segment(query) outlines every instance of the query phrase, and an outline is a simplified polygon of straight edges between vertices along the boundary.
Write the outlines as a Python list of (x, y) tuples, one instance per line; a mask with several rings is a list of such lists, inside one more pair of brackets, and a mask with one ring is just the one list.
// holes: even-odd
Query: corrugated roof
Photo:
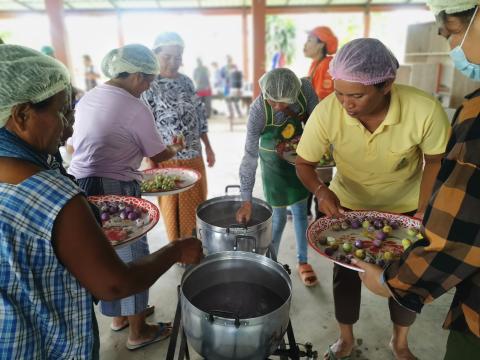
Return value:
[[(115, 10), (150, 9), (183, 9), (208, 9), (229, 8), (250, 7), (252, 4), (252, 0), (64, 0), (64, 7), (68, 10)], [(425, 4), (425, 0), (266, 0), (267, 7), (310, 6), (345, 6), (352, 5), (356, 6), (379, 5), (408, 5)], [(0, 11), (41, 11), (45, 10), (45, 0), (0, 0)]]

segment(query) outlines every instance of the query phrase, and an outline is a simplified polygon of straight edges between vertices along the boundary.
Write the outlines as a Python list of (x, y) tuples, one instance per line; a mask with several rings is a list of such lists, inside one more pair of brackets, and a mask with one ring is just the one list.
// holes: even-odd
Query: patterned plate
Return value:
[[(276, 151), (279, 156), (290, 164), (295, 165), (297, 155), (296, 151), (296, 147), (301, 137), (295, 137), (295, 138), (279, 142), (275, 148)], [(335, 167), (335, 163), (333, 159), (329, 156), (330, 161), (326, 161), (322, 164), (317, 164), (317, 169), (326, 168), (331, 168)]]
[(143, 225), (137, 225), (135, 221), (126, 219), (121, 221), (119, 214), (120, 210), (116, 214), (109, 215), (110, 219), (104, 222), (102, 217), (103, 228), (107, 237), (115, 248), (123, 247), (139, 239), (154, 227), (157, 223), (160, 216), (158, 208), (152, 203), (146, 200), (139, 198), (127, 196), (113, 195), (103, 195), (99, 196), (92, 196), (88, 197), (88, 201), (94, 204), (100, 209), (103, 207), (120, 206), (127, 206), (141, 210), (140, 219), (143, 220)]
[[(364, 261), (377, 264), (383, 267), (390, 261), (399, 258), (403, 252), (405, 247), (423, 237), (420, 231), (422, 223), (417, 219), (403, 215), (373, 211), (353, 211), (345, 213), (345, 219), (321, 218), (308, 226), (307, 235), (310, 246), (323, 256), (340, 265), (356, 271), (364, 271), (350, 263), (349, 258), (364, 255)], [(356, 253), (360, 248), (364, 251)], [(386, 239), (380, 240), (383, 236)], [(358, 239), (362, 243), (357, 243)]]
[(163, 190), (157, 189), (148, 192), (142, 191), (142, 194), (149, 196), (161, 196), (172, 195), (180, 193), (186, 191), (190, 189), (201, 179), (201, 175), (198, 171), (191, 169), (183, 167), (168, 167), (166, 168), (158, 168), (150, 169), (143, 171), (144, 176), (144, 180), (152, 180), (155, 176), (160, 175), (173, 176), (178, 177), (179, 180), (175, 181), (175, 188), (170, 190)]

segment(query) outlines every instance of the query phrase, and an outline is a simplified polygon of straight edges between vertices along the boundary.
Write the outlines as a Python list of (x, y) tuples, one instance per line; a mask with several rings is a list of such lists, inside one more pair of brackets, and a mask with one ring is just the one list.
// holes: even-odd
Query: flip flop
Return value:
[(305, 286), (310, 287), (314, 286), (318, 284), (318, 280), (314, 271), (311, 265), (307, 263), (303, 263), (305, 264), (298, 264), (297, 267), (298, 272), (301, 279)]
[[(114, 326), (112, 323), (110, 326), (111, 330), (117, 332), (122, 330), (128, 327), (129, 325), (128, 320), (119, 326)], [(153, 305), (148, 305), (146, 309), (144, 310), (145, 312), (145, 316), (148, 317), (154, 314), (155, 308), (155, 306)]]
[(172, 329), (171, 324), (169, 325), (166, 323), (158, 322), (159, 327), (158, 331), (153, 339), (144, 342), (139, 344), (130, 344), (127, 340), (127, 342), (126, 346), (128, 350), (136, 350), (145, 347), (149, 345), (166, 339), (171, 335)]
[(327, 360), (350, 360), (351, 358), (351, 354), (343, 357), (337, 358), (335, 354), (332, 350), (331, 347), (333, 344), (328, 346), (328, 350), (326, 354), (328, 354), (328, 356)]

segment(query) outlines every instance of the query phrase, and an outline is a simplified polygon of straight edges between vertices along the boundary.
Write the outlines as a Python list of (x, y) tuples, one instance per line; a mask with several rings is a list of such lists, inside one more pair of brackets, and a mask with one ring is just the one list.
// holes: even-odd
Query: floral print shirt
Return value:
[(202, 155), (201, 146), (201, 135), (208, 132), (207, 120), (204, 105), (195, 93), (195, 89), (192, 80), (183, 74), (179, 74), (176, 78), (166, 78), (159, 76), (152, 82), (149, 89), (142, 94), (141, 98), (147, 106), (151, 109), (155, 119), (156, 126), (165, 144), (172, 144), (174, 136), (183, 135), (185, 140), (185, 149), (177, 153), (175, 159), (185, 160), (195, 158)]

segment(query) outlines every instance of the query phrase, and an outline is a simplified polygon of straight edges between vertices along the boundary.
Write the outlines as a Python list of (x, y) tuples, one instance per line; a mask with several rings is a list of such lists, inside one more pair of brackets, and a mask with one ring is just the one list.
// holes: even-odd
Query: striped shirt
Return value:
[(40, 171), (17, 185), (0, 183), (0, 355), (0, 359), (91, 359), (93, 346), (92, 297), (88, 292), (60, 262), (55, 253), (52, 242), (54, 222), (62, 208), (81, 191), (70, 179), (60, 174), (58, 170)]
[(468, 96), (466, 100), (455, 116), (452, 136), (447, 147), (446, 157), (443, 161), (424, 219), (425, 232), (427, 240), (418, 241), (405, 253), (400, 261), (392, 263), (383, 273), (393, 295), (399, 303), (416, 312), (420, 312), (424, 304), (432, 301), (456, 286), (456, 291), (451, 307), (444, 324), (444, 328), (462, 331), (469, 331), (480, 338), (480, 161), (480, 89)]

